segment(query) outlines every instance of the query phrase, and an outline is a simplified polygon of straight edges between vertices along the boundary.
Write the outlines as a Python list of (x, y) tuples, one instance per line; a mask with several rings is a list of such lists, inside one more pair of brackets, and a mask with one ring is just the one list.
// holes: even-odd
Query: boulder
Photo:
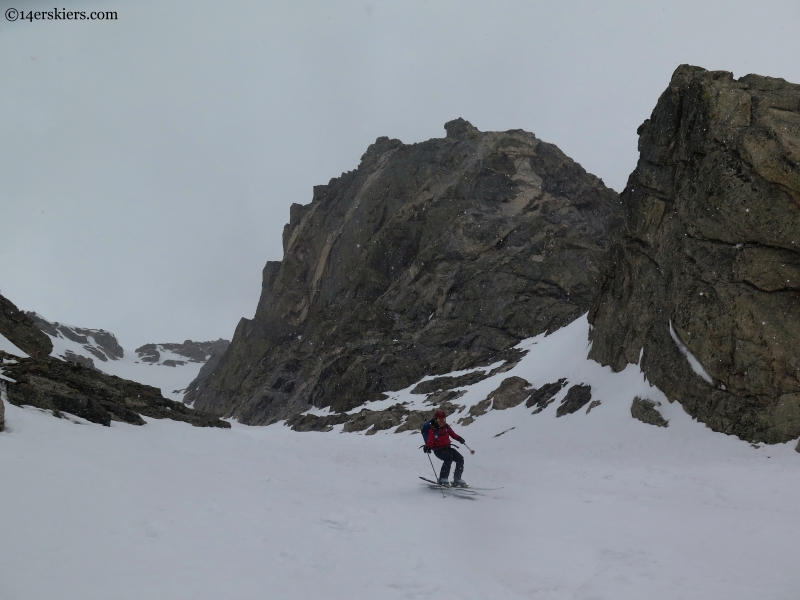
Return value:
[(634, 397), (631, 407), (631, 416), (636, 419), (644, 423), (654, 425), (660, 427), (668, 427), (668, 422), (660, 413), (656, 408), (657, 403), (651, 400), (638, 397)]
[(638, 128), (640, 159), (621, 196), (625, 207), (625, 233), (609, 254), (604, 270), (608, 276), (588, 318), (593, 326), (590, 357), (618, 371), (637, 362), (649, 380), (693, 416), (713, 429), (755, 442), (782, 443), (800, 435), (800, 235), (800, 86), (779, 79), (750, 75), (735, 80), (730, 73), (683, 65), (677, 69), (649, 119)]

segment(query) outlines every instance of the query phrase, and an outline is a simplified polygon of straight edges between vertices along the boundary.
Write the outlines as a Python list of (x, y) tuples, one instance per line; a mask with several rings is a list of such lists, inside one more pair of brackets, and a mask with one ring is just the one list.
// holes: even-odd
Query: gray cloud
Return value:
[[(117, 22), (1, 22), (0, 33), (0, 291), (24, 308), (39, 311), (48, 318), (117, 332), (124, 344), (230, 337), (240, 316), (252, 317), (260, 290), (260, 272), (266, 260), (281, 259), (281, 234), (291, 202), (310, 202), (311, 187), (356, 167), (363, 151), (377, 136), (388, 135), (410, 143), (444, 135), (443, 122), (461, 115), (483, 130), (525, 129), (554, 144), (619, 191), (636, 162), (636, 128), (648, 116), (676, 65), (686, 62), (743, 75), (750, 71), (800, 81), (797, 40), (800, 6), (793, 2), (716, 2), (672, 2), (663, 6), (639, 2), (518, 2), (288, 3), (187, 1), (122, 3), (112, 1), (63, 4), (69, 10), (117, 10)], [(50, 10), (51, 2), (0, 2), (5, 7)]]

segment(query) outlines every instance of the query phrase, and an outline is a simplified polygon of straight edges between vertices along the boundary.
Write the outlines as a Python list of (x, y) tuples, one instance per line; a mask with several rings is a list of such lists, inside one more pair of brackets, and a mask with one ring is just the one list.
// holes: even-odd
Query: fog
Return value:
[[(732, 72), (737, 77), (753, 72), (800, 82), (800, 5), (795, 2), (614, 2), (321, 2), (189, 1), (124, 3), (111, 1), (59, 4), (59, 11), (116, 11), (116, 20), (0, 20), (0, 292), (23, 309), (37, 311), (50, 320), (113, 331), (127, 349), (146, 343), (230, 338), (240, 317), (252, 317), (260, 292), (263, 263), (282, 257), (281, 235), (291, 203), (310, 203), (313, 187), (354, 168), (370, 143), (384, 134), (409, 144), (444, 135), (443, 123), (461, 116), (482, 130), (524, 129), (555, 145), (619, 192), (637, 161), (637, 127), (648, 117), (675, 68), (683, 63)], [(3, 10), (53, 10), (53, 3), (0, 1)]]

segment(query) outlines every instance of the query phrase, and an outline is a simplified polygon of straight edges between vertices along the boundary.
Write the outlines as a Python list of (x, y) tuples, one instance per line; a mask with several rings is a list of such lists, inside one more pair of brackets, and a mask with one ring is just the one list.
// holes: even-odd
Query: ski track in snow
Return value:
[[(467, 500), (429, 489), (417, 476), (432, 476), (418, 433), (378, 434), (296, 433), (279, 424), (267, 427), (195, 428), (181, 422), (151, 420), (143, 427), (114, 423), (110, 429), (76, 419), (56, 419), (40, 410), (6, 405), (7, 432), (0, 433), (0, 579), (3, 597), (18, 600), (182, 599), (205, 600), (342, 598), (415, 599), (449, 596), (468, 599), (689, 600), (795, 600), (800, 586), (794, 542), (800, 537), (798, 456), (792, 443), (756, 448), (733, 437), (712, 432), (647, 384), (634, 364), (619, 374), (586, 360), (588, 324), (584, 318), (555, 333), (523, 342), (532, 352), (511, 371), (471, 386), (458, 403), (474, 404), (496, 388), (504, 377), (518, 375), (538, 386), (567, 376), (570, 385), (589, 382), (600, 407), (555, 419), (559, 399), (537, 416), (524, 406), (490, 412), (465, 428), (451, 423), (477, 453), (466, 457), (465, 479), (474, 486), (505, 487)], [(650, 427), (630, 417), (630, 403), (635, 394), (659, 401), (669, 428)], [(423, 400), (405, 390), (369, 407)]]

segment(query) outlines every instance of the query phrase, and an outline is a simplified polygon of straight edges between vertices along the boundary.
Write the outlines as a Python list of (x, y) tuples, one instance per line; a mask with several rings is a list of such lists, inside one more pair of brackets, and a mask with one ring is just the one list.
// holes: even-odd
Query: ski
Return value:
[(494, 488), (485, 488), (469, 486), (465, 487), (460, 487), (444, 486), (435, 481), (420, 476), (419, 478), (428, 483), (443, 489), (455, 490), (476, 491), (493, 491), (503, 489), (502, 487)]
[(476, 495), (477, 492), (470, 490), (466, 488), (446, 486), (438, 483), (438, 482), (422, 477), (419, 477), (432, 489), (438, 489), (447, 492), (451, 492), (457, 495), (462, 495), (466, 496), (471, 495)]

